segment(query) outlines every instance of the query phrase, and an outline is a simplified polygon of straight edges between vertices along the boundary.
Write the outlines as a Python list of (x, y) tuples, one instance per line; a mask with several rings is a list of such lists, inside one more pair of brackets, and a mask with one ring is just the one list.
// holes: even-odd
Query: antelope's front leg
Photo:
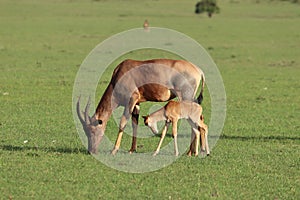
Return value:
[[(129, 101), (129, 104), (126, 106), (125, 107), (123, 115), (122, 115), (120, 123), (118, 136), (113, 150), (112, 149), (112, 154), (115, 155), (119, 149), (121, 143), (123, 132), (126, 126), (128, 120), (130, 116), (133, 112), (138, 101), (139, 95), (137, 93), (133, 93)], [(135, 138), (134, 140), (136, 140)]]
[(123, 114), (121, 118), (120, 124), (119, 127), (118, 137), (117, 137), (114, 148), (111, 153), (113, 155), (115, 155), (118, 151), (119, 150), (122, 138), (123, 132), (127, 123), (129, 117), (124, 114)]
[(129, 153), (131, 153), (136, 152), (137, 148), (137, 144), (136, 139), (137, 139), (136, 135), (137, 137), (138, 122), (140, 109), (139, 105), (135, 105), (132, 115), (132, 124), (133, 132), (132, 141), (132, 145), (129, 151)]
[(123, 115), (122, 115), (119, 127), (118, 137), (117, 137), (114, 148), (111, 153), (113, 155), (115, 155), (118, 151), (120, 147), (121, 142), (123, 133), (126, 126), (128, 120), (130, 116), (128, 113), (128, 109), (125, 108)]

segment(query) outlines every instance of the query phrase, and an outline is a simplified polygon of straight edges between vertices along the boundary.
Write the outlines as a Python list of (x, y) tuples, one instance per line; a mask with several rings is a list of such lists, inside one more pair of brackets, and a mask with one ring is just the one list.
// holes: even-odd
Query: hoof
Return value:
[(135, 150), (129, 150), (129, 154), (136, 153), (138, 152)]
[(154, 157), (155, 156), (160, 152), (155, 151), (157, 152), (154, 152), (152, 156)]
[(118, 151), (118, 149), (113, 149), (111, 152), (112, 155), (115, 155)]
[(202, 156), (200, 157), (205, 157), (206, 152), (201, 150), (200, 155)]

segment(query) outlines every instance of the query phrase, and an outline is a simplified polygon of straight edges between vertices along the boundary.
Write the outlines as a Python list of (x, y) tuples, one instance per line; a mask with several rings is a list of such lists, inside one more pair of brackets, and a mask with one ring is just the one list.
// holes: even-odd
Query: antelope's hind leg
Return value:
[(204, 124), (203, 119), (203, 117), (200, 123), (201, 139), (202, 140), (201, 143), (201, 148), (204, 150), (203, 155), (206, 151), (206, 155), (208, 156), (210, 155), (210, 151), (208, 143), (208, 128), (206, 124)]

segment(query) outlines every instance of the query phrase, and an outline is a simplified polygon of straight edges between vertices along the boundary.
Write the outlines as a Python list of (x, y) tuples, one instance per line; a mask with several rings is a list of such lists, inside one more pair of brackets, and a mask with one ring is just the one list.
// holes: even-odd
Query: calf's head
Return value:
[(152, 119), (148, 114), (147, 116), (143, 116), (144, 120), (144, 124), (149, 127), (154, 134), (158, 134), (157, 122)]
[(91, 118), (88, 114), (88, 112), (90, 104), (90, 99), (89, 99), (84, 112), (81, 112), (80, 109), (80, 99), (79, 97), (77, 104), (77, 114), (80, 121), (83, 127), (83, 128), (88, 140), (88, 149), (89, 153), (96, 154), (97, 154), (98, 151), (98, 147), (103, 137), (106, 125), (106, 123), (101, 120), (98, 120), (94, 117)]

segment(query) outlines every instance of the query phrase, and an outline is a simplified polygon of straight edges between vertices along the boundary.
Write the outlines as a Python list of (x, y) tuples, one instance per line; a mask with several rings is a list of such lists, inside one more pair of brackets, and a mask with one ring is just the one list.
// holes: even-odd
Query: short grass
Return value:
[[(18, 1), (0, 0), (0, 132), (0, 199), (7, 199), (191, 199), (210, 198), (233, 199), (297, 199), (300, 195), (300, 105), (299, 89), (300, 61), (300, 12), (299, 5), (285, 2), (255, 1), (220, 1), (221, 13), (209, 19), (204, 15), (193, 15), (195, 1), (169, 1), (165, 0), (151, 1), (111, 1), (101, 0), (97, 1), (61, 0), (40, 1), (36, 0)], [(227, 117), (221, 137), (212, 151), (211, 157), (205, 159), (183, 156), (171, 165), (158, 171), (139, 174), (124, 173), (110, 168), (88, 155), (79, 138), (73, 122), (72, 109), (72, 95), (73, 83), (79, 66), (88, 53), (99, 43), (113, 34), (141, 26), (146, 17), (152, 26), (171, 28), (189, 35), (203, 45), (209, 52), (217, 64), (222, 75), (227, 94)], [(157, 57), (176, 57), (165, 52), (155, 51), (138, 51), (124, 56), (113, 64), (124, 58), (146, 59)], [(139, 139), (139, 152), (153, 151), (159, 138)], [(113, 141), (116, 137), (117, 125), (111, 121), (107, 133)], [(127, 150), (130, 146), (130, 136), (123, 139), (122, 147)], [(101, 97), (105, 85), (98, 85), (97, 98)], [(209, 98), (203, 103), (209, 116)], [(110, 72), (104, 78), (109, 80)]]

